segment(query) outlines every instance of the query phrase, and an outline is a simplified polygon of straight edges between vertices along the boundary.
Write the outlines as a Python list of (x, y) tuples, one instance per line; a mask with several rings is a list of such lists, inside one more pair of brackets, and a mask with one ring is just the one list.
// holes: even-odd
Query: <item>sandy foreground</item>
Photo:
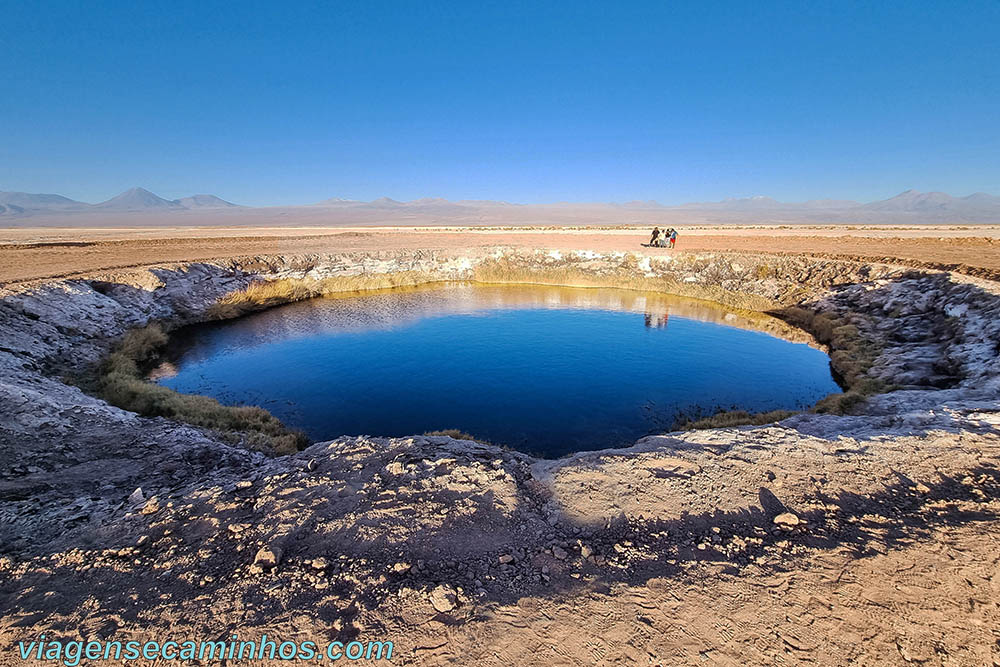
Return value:
[[(645, 249), (640, 245), (649, 239), (648, 229), (540, 228), (497, 229), (434, 227), (417, 228), (275, 227), (204, 227), (72, 228), (40, 227), (0, 229), (0, 283), (79, 275), (104, 270), (143, 266), (158, 263), (198, 261), (253, 255), (423, 249), (448, 251), (460, 248), (501, 246), (641, 252), (657, 254), (670, 252), (665, 249)], [(719, 225), (681, 228), (677, 249), (687, 251), (721, 251), (802, 253), (841, 257), (894, 258), (920, 263), (1000, 270), (1000, 226), (756, 226)]]
[[(764, 427), (719, 429), (652, 436), (632, 447), (548, 461), (448, 438), (351, 438), (316, 444), (295, 456), (270, 458), (219, 444), (201, 432), (160, 418), (142, 419), (75, 392), (39, 371), (47, 349), (76, 343), (78, 322), (128, 321), (149, 296), (139, 285), (113, 303), (89, 287), (52, 289), (50, 302), (32, 295), (52, 279), (114, 273), (129, 268), (245, 257), (337, 253), (455, 252), (500, 247), (662, 254), (670, 250), (643, 248), (648, 230), (595, 229), (477, 230), (384, 228), (0, 229), (0, 275), (16, 307), (0, 311), (11, 360), (0, 379), (0, 459), (0, 527), (13, 546), (0, 548), (0, 665), (22, 664), (13, 645), (48, 630), (67, 638), (257, 638), (263, 633), (296, 641), (392, 640), (396, 647), (392, 665), (700, 665), (851, 664), (1000, 665), (1000, 406), (996, 401), (996, 321), (1000, 300), (1000, 227), (704, 227), (681, 230), (678, 251), (738, 252), (747, 257), (779, 252), (795, 268), (804, 256), (868, 260), (864, 272), (883, 263), (876, 290), (858, 284), (837, 292), (828, 305), (879, 314), (879, 330), (906, 352), (886, 355), (886, 377), (937, 376), (936, 357), (955, 358), (980, 373), (949, 389), (921, 385), (875, 398), (860, 416), (804, 415)], [(219, 266), (175, 272), (161, 290), (177, 302), (211, 298), (234, 278)], [(112, 517), (85, 540), (80, 524), (106, 510)], [(956, 281), (943, 274), (907, 277), (908, 266), (954, 269)], [(950, 331), (960, 319), (962, 341), (949, 341), (924, 330)]]

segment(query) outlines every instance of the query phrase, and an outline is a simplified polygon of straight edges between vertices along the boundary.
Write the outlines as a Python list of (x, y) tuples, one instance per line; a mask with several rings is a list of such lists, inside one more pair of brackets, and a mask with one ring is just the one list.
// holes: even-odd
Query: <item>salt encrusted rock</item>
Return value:
[(137, 487), (130, 495), (127, 500), (128, 505), (137, 505), (141, 504), (145, 502), (145, 498), (142, 491), (141, 487)]

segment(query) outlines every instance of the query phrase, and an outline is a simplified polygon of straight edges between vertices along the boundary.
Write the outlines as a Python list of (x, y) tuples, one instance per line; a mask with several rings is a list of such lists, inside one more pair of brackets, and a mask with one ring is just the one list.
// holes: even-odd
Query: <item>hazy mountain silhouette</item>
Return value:
[[(385, 197), (366, 202), (337, 198), (328, 199), (312, 205), (246, 208), (257, 219), (270, 217), (283, 223), (295, 219), (314, 219), (325, 224), (375, 224), (401, 222), (500, 224), (522, 221), (532, 224), (573, 224), (596, 220), (619, 223), (668, 217), (680, 223), (685, 220), (712, 223), (752, 222), (757, 223), (948, 223), (981, 222), (1000, 223), (1000, 197), (980, 192), (962, 197), (954, 197), (945, 193), (908, 190), (888, 199), (864, 204), (849, 200), (821, 199), (799, 202), (784, 202), (765, 196), (730, 198), (720, 201), (665, 205), (653, 200), (617, 202), (557, 202), (541, 204), (515, 204), (503, 201), (481, 200), (452, 201), (438, 197), (417, 199), (405, 202)], [(131, 213), (137, 222), (145, 212), (150, 220), (176, 211), (197, 210), (222, 217), (221, 209), (243, 208), (213, 195), (203, 193), (169, 201), (141, 187), (135, 187), (106, 201), (93, 205), (54, 194), (35, 194), (20, 192), (0, 192), (0, 213), (5, 219), (76, 215), (81, 221), (102, 213)], [(330, 210), (325, 213), (315, 211), (324, 207)]]
[(404, 206), (404, 203), (387, 197), (381, 197), (368, 202), (368, 206), (384, 208), (396, 208)]
[(134, 187), (106, 201), (96, 204), (95, 208), (118, 210), (135, 210), (152, 209), (183, 208), (181, 204), (176, 201), (164, 199), (141, 187)]
[(360, 201), (336, 197), (317, 202), (312, 205), (317, 206), (354, 206), (364, 204)]
[(911, 189), (885, 200), (869, 203), (863, 207), (869, 210), (879, 211), (926, 212), (932, 211), (941, 212), (970, 213), (1000, 213), (1000, 198), (981, 192), (964, 197), (957, 198), (942, 192), (921, 192)]
[(239, 205), (224, 200), (214, 195), (206, 194), (198, 194), (176, 200), (175, 202), (186, 208), (219, 208), (238, 207)]
[(790, 211), (797, 210), (839, 210), (860, 207), (861, 203), (849, 200), (821, 199), (802, 202), (782, 202), (766, 196), (753, 196), (745, 198), (729, 198), (716, 202), (694, 202), (671, 208), (699, 209), (704, 210), (752, 211), (773, 210)]
[(11, 209), (18, 209), (22, 211), (39, 210), (49, 211), (62, 210), (76, 210), (88, 208), (89, 204), (55, 194), (36, 194), (21, 192), (0, 192), (0, 204)]

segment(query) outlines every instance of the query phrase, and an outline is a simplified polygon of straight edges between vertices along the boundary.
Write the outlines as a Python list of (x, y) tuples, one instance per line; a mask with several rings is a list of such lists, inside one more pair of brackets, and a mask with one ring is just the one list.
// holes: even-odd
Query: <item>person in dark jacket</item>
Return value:
[(660, 235), (660, 231), (658, 227), (654, 227), (651, 238), (649, 242), (649, 246), (656, 246), (658, 239)]

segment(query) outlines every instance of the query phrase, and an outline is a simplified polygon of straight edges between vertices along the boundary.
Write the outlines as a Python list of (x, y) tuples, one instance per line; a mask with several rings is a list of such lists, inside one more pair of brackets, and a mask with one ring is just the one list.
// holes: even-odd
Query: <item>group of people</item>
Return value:
[(657, 227), (655, 227), (648, 245), (652, 247), (667, 247), (674, 248), (677, 237), (676, 229), (670, 228), (662, 230)]

